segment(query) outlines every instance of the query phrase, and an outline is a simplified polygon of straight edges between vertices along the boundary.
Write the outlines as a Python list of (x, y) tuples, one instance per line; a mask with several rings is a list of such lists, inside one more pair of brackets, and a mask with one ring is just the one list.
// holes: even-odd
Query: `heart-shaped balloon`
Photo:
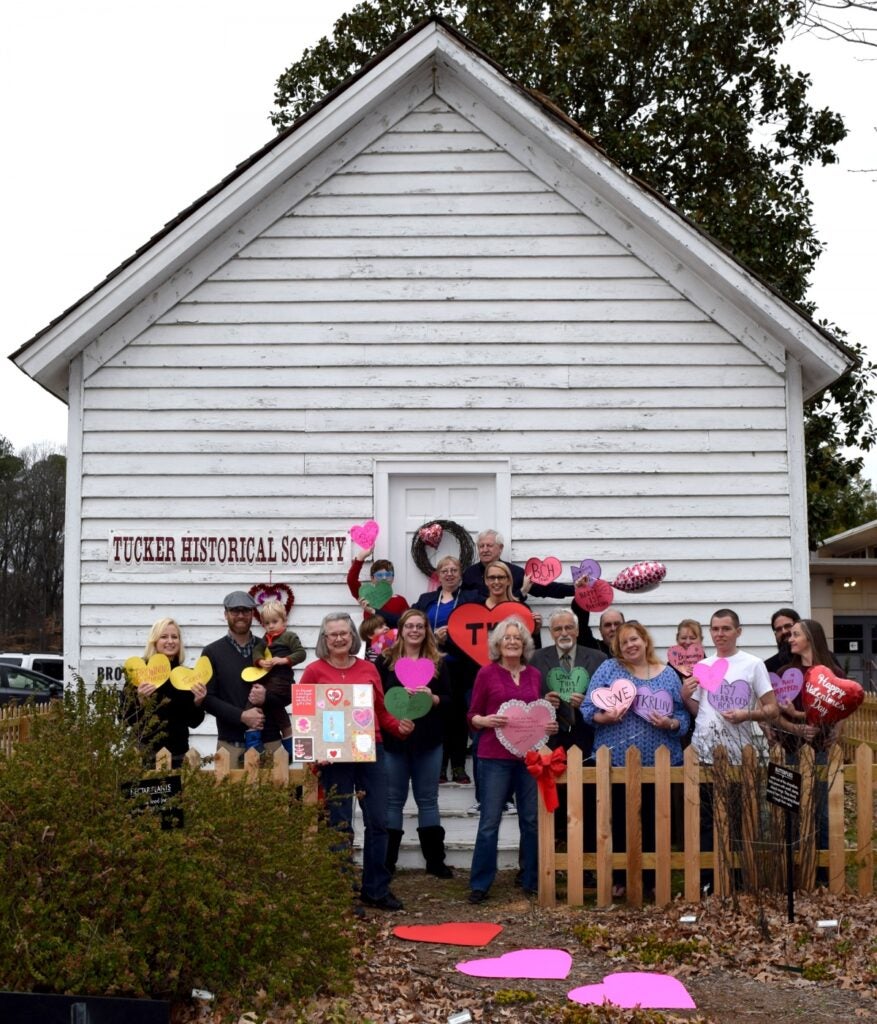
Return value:
[(802, 670), (793, 667), (785, 670), (781, 677), (775, 673), (770, 673), (770, 678), (777, 701), (781, 704), (793, 701), (801, 691), (804, 681)]
[(664, 690), (653, 691), (647, 686), (637, 686), (636, 694), (631, 710), (646, 721), (651, 722), (651, 714), (656, 713), (669, 717), (673, 711), (673, 699), (671, 694)]
[(701, 662), (692, 666), (692, 673), (702, 688), (711, 692), (717, 691), (722, 684), (729, 666), (728, 660), (724, 658), (719, 658), (711, 665)]
[(805, 677), (803, 691), (803, 704), (807, 717), (807, 723), (812, 725), (827, 726), (842, 720), (854, 712), (864, 700), (864, 691), (861, 685), (854, 681), (837, 677), (828, 667), (816, 664), (808, 670)]
[(385, 707), (389, 713), (399, 719), (407, 719), (414, 720), (424, 716), (432, 710), (434, 705), (432, 693), (416, 692), (407, 689), (403, 686), (392, 686), (386, 691), (384, 699)]
[(717, 689), (708, 691), (708, 701), (720, 713), (729, 711), (749, 709), (750, 705), (752, 692), (748, 683), (744, 680), (737, 680), (733, 681), (724, 681)]
[(171, 671), (170, 677), (172, 685), (176, 688), (182, 690), (192, 690), (195, 685), (206, 685), (213, 676), (213, 667), (208, 657), (202, 655), (196, 662), (193, 669), (189, 669), (183, 666), (178, 666)]
[(701, 644), (695, 642), (686, 647), (675, 645), (669, 648), (667, 654), (668, 663), (675, 668), (684, 669), (691, 667), (704, 659), (705, 653)]
[(531, 577), (534, 582), (541, 585), (549, 584), (560, 577), (562, 573), (562, 566), (559, 560), (552, 555), (543, 560), (536, 557), (528, 559), (525, 565), (525, 574)]
[(380, 610), (390, 599), (393, 595), (392, 585), (384, 580), (376, 583), (370, 582), (362, 583), (359, 589), (359, 599), (365, 599), (368, 605), (376, 610)]
[(606, 1001), (618, 1007), (631, 1009), (638, 1007), (645, 1009), (672, 1009), (676, 1008), (695, 1009), (696, 1005), (684, 985), (675, 977), (654, 972), (620, 972), (612, 975), (604, 976), (602, 984), (595, 984), (579, 987), (568, 992), (568, 999), (579, 1003), (601, 1005)]
[(625, 592), (642, 592), (655, 589), (666, 576), (666, 566), (659, 562), (651, 561), (637, 563), (622, 570), (613, 582), (614, 587)]
[(567, 977), (572, 965), (572, 957), (568, 951), (560, 949), (518, 949), (495, 958), (484, 958), (458, 963), (455, 968), (462, 973), (476, 977), (493, 978), (562, 979)]
[(428, 685), (436, 675), (436, 667), (433, 661), (428, 658), (413, 659), (404, 657), (398, 659), (394, 667), (395, 674), (404, 687), (410, 690), (414, 690)]
[(601, 574), (601, 567), (599, 563), (592, 559), (583, 559), (578, 566), (572, 566), (570, 571), (574, 584), (578, 584), (581, 579), (590, 584), (600, 578)]
[(420, 539), (425, 545), (435, 549), (439, 548), (443, 535), (443, 527), (437, 523), (432, 523), (418, 529), (418, 535)]
[(591, 692), (590, 699), (595, 706), (605, 711), (619, 710), (626, 711), (633, 703), (636, 696), (636, 687), (629, 679), (619, 678), (612, 682), (609, 687), (599, 687)]
[(498, 708), (496, 714), (505, 716), (509, 719), (506, 725), (495, 729), (495, 735), (502, 745), (513, 754), (523, 758), (529, 750), (535, 750), (545, 745), (547, 738), (546, 726), (556, 719), (555, 709), (545, 699), (539, 699), (529, 703), (518, 700), (511, 700), (504, 703)]
[(375, 544), (380, 528), (377, 522), (373, 520), (369, 520), (360, 525), (354, 525), (348, 531), (350, 537), (353, 543), (365, 551), (370, 550)]
[(598, 613), (604, 611), (611, 605), (614, 598), (614, 592), (611, 585), (601, 579), (594, 579), (590, 585), (580, 584), (576, 585), (574, 593), (574, 602), (585, 611)]
[(557, 693), (564, 700), (568, 702), (571, 696), (576, 693), (585, 693), (590, 679), (589, 673), (584, 667), (575, 666), (568, 672), (561, 667), (552, 668), (549, 672), (547, 678), (547, 685), (549, 690)]
[(124, 664), (124, 671), (136, 687), (151, 684), (157, 688), (164, 684), (170, 676), (171, 672), (170, 662), (166, 655), (157, 653), (151, 656), (147, 664), (141, 657), (132, 657), (127, 659)]
[(450, 637), (457, 646), (472, 659), (482, 666), (489, 664), (490, 660), (488, 647), (489, 635), (498, 623), (508, 618), (515, 617), (522, 621), (531, 634), (535, 631), (535, 624), (532, 613), (525, 604), (518, 602), (503, 602), (490, 609), (478, 604), (460, 605), (453, 610), (448, 620), (448, 629)]

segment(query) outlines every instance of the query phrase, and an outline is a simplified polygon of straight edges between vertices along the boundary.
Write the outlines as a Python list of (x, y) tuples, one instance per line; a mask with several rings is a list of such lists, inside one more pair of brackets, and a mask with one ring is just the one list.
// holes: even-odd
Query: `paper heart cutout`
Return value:
[(127, 659), (124, 664), (124, 671), (136, 687), (151, 684), (157, 688), (164, 684), (170, 676), (171, 672), (170, 661), (165, 654), (156, 653), (151, 656), (147, 664), (141, 657), (132, 657)]
[(341, 755), (341, 750), (338, 748), (328, 748), (326, 751), (326, 755), (329, 760), (338, 760)]
[(537, 557), (529, 558), (525, 565), (525, 574), (531, 577), (534, 583), (545, 585), (557, 580), (562, 575), (562, 564), (556, 557), (550, 556), (543, 560)]
[(633, 712), (645, 720), (651, 723), (651, 713), (655, 712), (668, 717), (672, 715), (674, 705), (672, 695), (664, 690), (653, 691), (647, 686), (638, 686), (636, 690), (636, 695), (632, 707)]
[(379, 611), (391, 598), (393, 594), (392, 584), (382, 581), (377, 583), (367, 582), (360, 585), (359, 592), (359, 599), (365, 599), (369, 606)]
[(351, 538), (352, 542), (365, 551), (370, 550), (374, 545), (379, 534), (380, 530), (379, 524), (373, 520), (369, 520), (360, 525), (354, 525), (347, 531)]
[(837, 677), (828, 667), (816, 664), (808, 670), (805, 678), (803, 690), (803, 705), (807, 715), (807, 723), (812, 725), (827, 726), (842, 720), (854, 712), (864, 700), (864, 691), (861, 685), (854, 681)]
[(372, 724), (374, 718), (372, 709), (368, 708), (357, 708), (352, 713), (352, 719), (355, 725), (361, 728), (366, 728)]
[(331, 687), (326, 689), (325, 694), (326, 698), (330, 703), (331, 705), (336, 706), (340, 703), (343, 697), (343, 691), (337, 687)]
[(552, 668), (549, 672), (546, 681), (549, 690), (557, 693), (563, 700), (568, 701), (573, 694), (586, 692), (590, 677), (588, 672), (584, 667), (575, 666), (568, 672), (561, 667)]
[(679, 645), (675, 645), (669, 648), (667, 654), (668, 663), (673, 667), (682, 669), (691, 667), (704, 659), (705, 653), (701, 644), (694, 642), (686, 648)]
[(574, 593), (574, 602), (586, 612), (603, 612), (612, 604), (614, 597), (614, 592), (611, 586), (605, 581), (601, 579), (592, 580), (590, 585), (580, 584), (576, 585)]
[(518, 602), (502, 602), (491, 609), (479, 604), (460, 605), (453, 610), (448, 620), (448, 629), (451, 639), (462, 651), (479, 664), (484, 666), (490, 663), (488, 646), (489, 634), (496, 625), (507, 618), (515, 617), (522, 621), (531, 634), (535, 631), (535, 624), (532, 613), (525, 604)]
[(692, 673), (702, 688), (708, 691), (716, 691), (721, 686), (729, 666), (728, 660), (724, 658), (719, 658), (711, 665), (701, 662), (692, 666)]
[(444, 532), (442, 526), (437, 523), (432, 523), (418, 529), (418, 535), (420, 539), (425, 545), (435, 549), (439, 548)]
[[(257, 666), (248, 666), (242, 670), (241, 677), (245, 682), (254, 683), (265, 677), (270, 670)], [(269, 656), (266, 651), (266, 656), (271, 657)]]
[(213, 667), (208, 657), (202, 655), (197, 660), (193, 669), (189, 669), (183, 666), (178, 666), (171, 671), (170, 677), (172, 685), (179, 690), (191, 691), (195, 685), (206, 685), (213, 676)]
[(518, 700), (507, 701), (498, 708), (496, 714), (508, 717), (507, 725), (494, 729), (496, 737), (505, 748), (517, 756), (523, 758), (529, 750), (537, 750), (547, 742), (546, 726), (556, 719), (555, 709), (543, 698), (528, 703)]
[(436, 667), (432, 660), (427, 658), (414, 659), (403, 657), (396, 662), (394, 670), (398, 679), (406, 689), (413, 690), (426, 686), (432, 681), (436, 673)]
[(395, 926), (393, 930), (394, 936), (406, 940), (465, 946), (485, 946), (503, 930), (502, 925), (485, 922), (450, 922), (436, 925)]
[(637, 563), (622, 570), (613, 582), (614, 587), (625, 592), (643, 592), (655, 589), (666, 576), (666, 567), (663, 563), (651, 561)]
[(804, 683), (804, 676), (801, 670), (795, 667), (784, 670), (782, 677), (772, 671), (769, 675), (777, 701), (781, 704), (793, 701), (801, 691)]
[(469, 976), (489, 978), (554, 979), (563, 979), (568, 976), (572, 963), (572, 958), (568, 951), (560, 949), (537, 949), (521, 949), (506, 953), (496, 958), (484, 958), (458, 963), (455, 969)]
[(593, 1004), (602, 1005), (605, 1001), (622, 1008), (665, 1009), (695, 1009), (696, 1005), (684, 985), (674, 977), (654, 972), (621, 972), (604, 976), (603, 983), (579, 987), (568, 992), (568, 999), (583, 1004)]
[(413, 720), (423, 717), (431, 711), (434, 705), (432, 693), (416, 692), (407, 689), (403, 686), (392, 686), (385, 693), (384, 701), (387, 711), (396, 718)]
[(613, 681), (609, 687), (598, 687), (590, 693), (590, 700), (595, 706), (605, 711), (611, 711), (617, 709), (625, 712), (633, 703), (636, 696), (636, 687), (629, 679), (620, 678)]
[(734, 710), (749, 709), (751, 701), (751, 690), (749, 684), (744, 680), (737, 680), (733, 681), (724, 681), (718, 689), (707, 692), (709, 703), (720, 713)]
[(578, 584), (580, 579), (585, 580), (589, 584), (599, 579), (601, 575), (601, 567), (599, 563), (592, 559), (583, 559), (578, 566), (571, 566), (571, 573), (574, 584)]

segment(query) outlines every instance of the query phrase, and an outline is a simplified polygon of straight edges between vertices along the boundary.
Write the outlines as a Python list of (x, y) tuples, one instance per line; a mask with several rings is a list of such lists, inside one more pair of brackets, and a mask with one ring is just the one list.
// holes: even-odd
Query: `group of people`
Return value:
[[(515, 800), (520, 837), (518, 882), (529, 895), (537, 891), (537, 786), (521, 755), (510, 750), (496, 733), (509, 723), (501, 708), (511, 699), (528, 703), (542, 697), (553, 706), (557, 718), (546, 727), (549, 747), (578, 745), (587, 759), (596, 747), (609, 746), (613, 765), (623, 765), (628, 747), (638, 747), (644, 765), (653, 765), (656, 749), (667, 746), (673, 765), (681, 765), (684, 745), (690, 741), (705, 764), (720, 744), (737, 763), (745, 746), (763, 750), (777, 736), (792, 756), (805, 743), (823, 753), (835, 737), (808, 724), (800, 699), (779, 706), (769, 679), (768, 670), (822, 664), (836, 668), (819, 622), (801, 619), (792, 609), (780, 609), (772, 619), (779, 654), (768, 665), (737, 647), (742, 628), (735, 611), (722, 607), (711, 616), (709, 630), (716, 652), (704, 662), (728, 661), (725, 679), (745, 682), (749, 694), (732, 709), (718, 712), (686, 665), (670, 666), (658, 656), (648, 629), (612, 607), (601, 613), (597, 638), (577, 604), (555, 609), (547, 620), (551, 646), (540, 647), (541, 617), (532, 635), (522, 616), (510, 615), (494, 627), (489, 640), (489, 663), (481, 668), (455, 645), (448, 631), (449, 616), (461, 604), (526, 603), (527, 595), (572, 598), (574, 586), (560, 583), (537, 586), (520, 567), (502, 560), (503, 538), (492, 529), (478, 536), (478, 561), (464, 572), (458, 559), (447, 555), (435, 566), (439, 585), (410, 605), (393, 593), (378, 609), (360, 594), (360, 576), (368, 551), (352, 563), (347, 583), (365, 615), (359, 629), (346, 611), (331, 612), (321, 622), (313, 660), (300, 677), (301, 684), (364, 684), (374, 690), (376, 760), (368, 762), (320, 764), (319, 773), (330, 824), (350, 839), (354, 794), (359, 800), (364, 826), (361, 903), (387, 911), (402, 908), (390, 887), (403, 836), (403, 809), (411, 788), (417, 806), (418, 836), (428, 873), (449, 878), (438, 799), (441, 781), (470, 782), (466, 770), (467, 748), (471, 739), (479, 819), (470, 875), (470, 903), (486, 900), (496, 875), (500, 821), (510, 798)], [(227, 750), (235, 767), (254, 742), (269, 753), (290, 742), (289, 700), (293, 666), (306, 657), (297, 636), (288, 630), (283, 606), (260, 609), (267, 636), (258, 639), (251, 630), (258, 608), (248, 592), (234, 591), (223, 599), (227, 633), (202, 650), (212, 668), (211, 684), (186, 691), (171, 689), (156, 703), (153, 686), (138, 687), (133, 704), (136, 713), (154, 705), (160, 730), (148, 742), (167, 747), (178, 765), (188, 747), (188, 733), (209, 713), (217, 720), (217, 749)], [(431, 660), (435, 672), (420, 690), (430, 695), (432, 708), (416, 720), (395, 718), (385, 706), (384, 695), (402, 683), (395, 671), (402, 658)], [(164, 653), (174, 666), (185, 659), (178, 623), (163, 618), (152, 628), (145, 654)], [(593, 695), (621, 680), (628, 680), (637, 691), (638, 705), (608, 707)], [(616, 850), (624, 850), (623, 786), (613, 792)], [(676, 637), (680, 646), (703, 642), (699, 623), (684, 619)], [(372, 563), (372, 582), (393, 584), (393, 565), (385, 559)], [(643, 843), (654, 836), (654, 805), (643, 799)], [(566, 681), (577, 672), (578, 685), (560, 692), (549, 682), (559, 669)], [(266, 678), (248, 684), (243, 671), (254, 664), (266, 670)]]

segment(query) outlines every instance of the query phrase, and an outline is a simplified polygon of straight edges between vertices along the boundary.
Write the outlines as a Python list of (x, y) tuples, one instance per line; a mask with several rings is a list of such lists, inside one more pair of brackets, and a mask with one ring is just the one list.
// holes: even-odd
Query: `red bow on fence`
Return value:
[(527, 751), (525, 762), (527, 769), (535, 778), (545, 806), (549, 812), (554, 812), (559, 806), (555, 779), (566, 771), (566, 752), (562, 747), (552, 751), (547, 748), (542, 748), (538, 751)]

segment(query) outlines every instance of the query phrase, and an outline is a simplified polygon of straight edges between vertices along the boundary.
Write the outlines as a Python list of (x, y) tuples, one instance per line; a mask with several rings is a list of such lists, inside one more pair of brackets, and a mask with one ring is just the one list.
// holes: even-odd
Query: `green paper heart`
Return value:
[(375, 583), (367, 582), (361, 585), (359, 589), (359, 597), (366, 600), (369, 606), (376, 610), (381, 609), (390, 599), (393, 595), (392, 585), (386, 582)]
[(590, 677), (588, 672), (584, 667), (576, 666), (569, 673), (560, 667), (551, 669), (548, 675), (547, 684), (550, 691), (557, 692), (562, 700), (569, 701), (572, 694), (586, 692)]
[(385, 707), (395, 718), (413, 720), (425, 716), (433, 707), (433, 701), (431, 693), (409, 691), (401, 686), (393, 686), (385, 693)]

